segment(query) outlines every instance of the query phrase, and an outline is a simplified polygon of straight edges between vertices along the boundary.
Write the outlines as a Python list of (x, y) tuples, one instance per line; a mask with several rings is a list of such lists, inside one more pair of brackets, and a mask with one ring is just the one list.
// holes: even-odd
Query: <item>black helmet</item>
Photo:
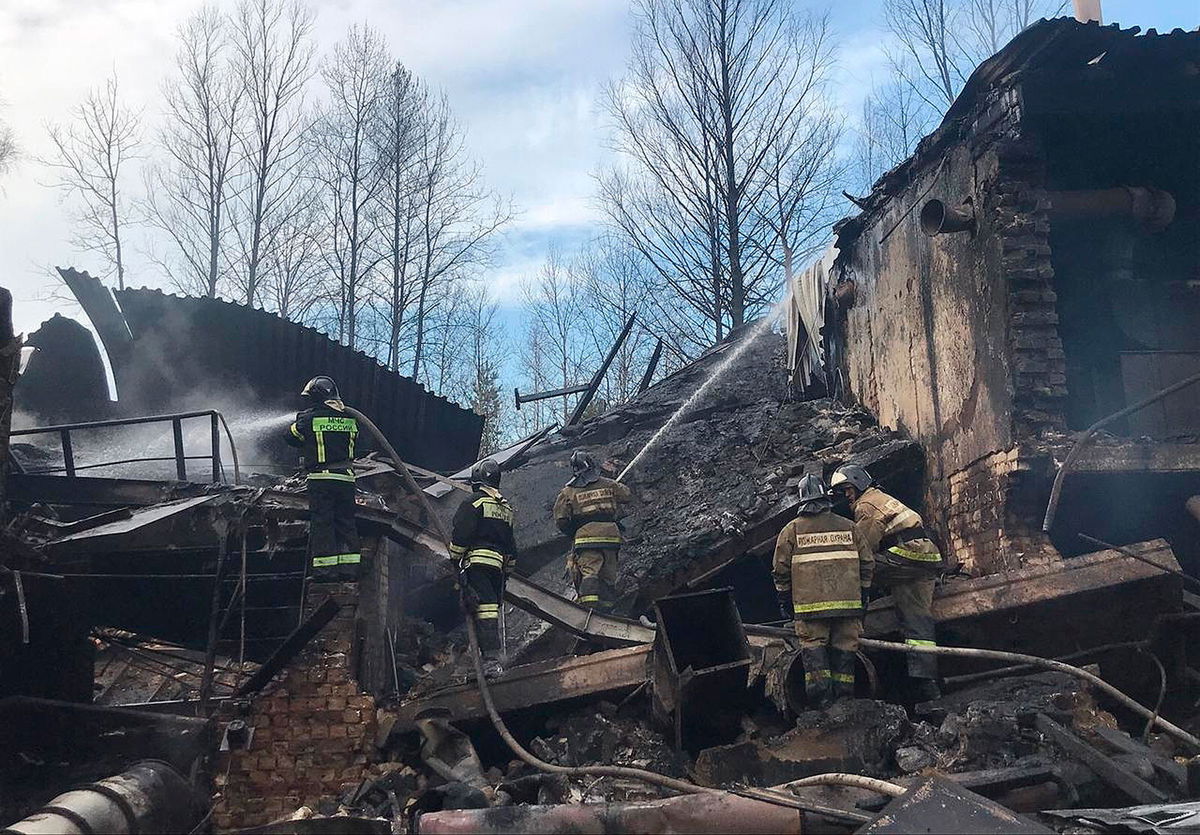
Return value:
[(589, 485), (597, 481), (599, 477), (598, 469), (595, 460), (590, 454), (581, 450), (575, 450), (570, 457), (570, 463), (573, 473), (572, 479), (568, 482), (568, 486), (581, 487)]
[(875, 482), (863, 467), (852, 464), (840, 466), (833, 474), (830, 484), (831, 490), (847, 484), (854, 487), (861, 493), (866, 491)]
[(586, 452), (581, 450), (577, 450), (572, 453), (570, 460), (570, 464), (573, 471), (577, 474), (596, 469), (596, 463), (592, 456)]
[(804, 514), (812, 514), (819, 513), (830, 508), (831, 504), (828, 498), (826, 487), (821, 479), (815, 475), (808, 474), (802, 477), (798, 485), (799, 513)]
[(501, 479), (501, 469), (499, 465), (494, 459), (489, 458), (477, 462), (472, 468), (470, 475), (470, 482), (474, 485), (482, 484), (495, 488), (499, 486)]
[(321, 375), (313, 378), (302, 388), (301, 395), (308, 398), (314, 402), (324, 402), (328, 400), (341, 400), (340, 394), (335, 382), (330, 377)]

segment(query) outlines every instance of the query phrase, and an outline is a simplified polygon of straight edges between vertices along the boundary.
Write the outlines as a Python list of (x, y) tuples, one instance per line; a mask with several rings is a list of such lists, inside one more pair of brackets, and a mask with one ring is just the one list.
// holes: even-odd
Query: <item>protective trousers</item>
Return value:
[(856, 655), (862, 630), (861, 617), (799, 620), (795, 623), (805, 670), (806, 693), (810, 702), (817, 705), (828, 700), (831, 693), (834, 698), (848, 698), (854, 696)]
[(468, 604), (472, 606), (477, 628), (480, 650), (487, 656), (495, 655), (500, 648), (499, 624), (500, 608), (503, 593), (504, 575), (502, 570), (486, 565), (474, 564), (467, 567), (464, 572), (467, 589)]
[[(935, 625), (931, 610), (935, 578), (925, 571), (896, 565), (886, 560), (886, 555), (877, 555), (873, 584), (886, 588), (892, 597), (901, 632), (906, 644), (917, 646), (936, 646)], [(938, 677), (936, 656), (929, 654), (913, 654), (907, 656), (907, 671), (911, 678), (934, 680)]]
[(315, 579), (336, 580), (353, 580), (357, 578), (359, 564), (361, 560), (359, 538), (356, 526), (355, 483), (333, 480), (310, 479), (307, 484), (310, 523), (308, 548), (312, 567), (312, 575)]
[(574, 550), (568, 557), (568, 570), (577, 593), (579, 602), (582, 606), (605, 612), (611, 611), (615, 601), (615, 597), (619, 548), (588, 548)]

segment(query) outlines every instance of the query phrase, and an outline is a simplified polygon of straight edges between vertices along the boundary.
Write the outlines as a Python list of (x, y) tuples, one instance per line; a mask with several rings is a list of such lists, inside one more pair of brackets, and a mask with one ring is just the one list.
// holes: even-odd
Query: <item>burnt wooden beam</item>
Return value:
[(1045, 714), (1038, 714), (1035, 721), (1036, 727), (1067, 754), (1083, 763), (1102, 780), (1120, 791), (1138, 803), (1148, 804), (1168, 801), (1167, 795), (1127, 770), (1111, 758), (1097, 750)]
[(258, 692), (304, 648), (320, 630), (336, 616), (342, 607), (332, 598), (327, 598), (303, 623), (286, 638), (284, 642), (238, 690), (238, 695), (242, 697)]
[[(651, 645), (603, 651), (580, 657), (533, 664), (509, 668), (502, 677), (489, 681), (489, 689), (500, 713), (549, 704), (583, 696), (591, 696), (640, 686), (647, 681)], [(486, 709), (476, 684), (469, 683), (443, 689), (399, 704), (383, 734), (408, 732), (415, 729), (414, 720), (423, 715), (445, 716), (451, 721), (486, 717)]]

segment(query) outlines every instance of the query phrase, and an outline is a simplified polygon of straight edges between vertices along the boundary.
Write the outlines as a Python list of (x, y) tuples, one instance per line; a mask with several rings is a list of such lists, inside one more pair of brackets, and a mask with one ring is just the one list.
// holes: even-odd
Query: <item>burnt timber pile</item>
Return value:
[[(163, 374), (137, 347), (219, 338), (207, 319), (269, 346), (300, 344), (381, 400), (346, 399), (387, 419), (412, 470), (375, 455), (355, 461), (363, 561), (357, 582), (307, 582), (307, 498), (298, 479), (230, 474), (212, 418), (211, 482), (178, 450), (178, 478), (95, 477), (68, 467), (69, 430), (56, 426), (64, 472), (33, 472), (29, 450), (10, 460), (0, 561), (0, 824), (10, 831), (503, 832), (1185, 831), (1200, 822), (1200, 665), (1193, 648), (1199, 609), (1195, 389), (1169, 388), (1194, 376), (1195, 329), (1184, 322), (1200, 265), (1200, 189), (1193, 142), (1200, 124), (1200, 33), (1139, 33), (1063, 20), (1035, 24), (980, 67), (937, 131), (860, 202), (864, 212), (837, 225), (834, 249), (791, 286), (785, 338), (748, 328), (620, 407), (505, 450), (503, 489), (516, 507), (519, 560), (505, 595), (509, 665), (498, 679), (476, 680), (442, 529), (465, 493), (450, 473), (476, 458), (479, 421), (313, 333), (296, 333), (261, 312), (131, 290), (114, 300), (87, 274), (65, 271), (127, 382)], [(767, 565), (776, 534), (796, 512), (798, 480), (848, 463), (865, 465), (889, 492), (922, 511), (959, 569), (939, 583), (934, 601), (944, 697), (916, 706), (900, 696), (904, 655), (890, 598), (871, 601), (854, 697), (821, 711), (807, 705), (792, 630), (779, 628)], [(562, 572), (567, 543), (549, 513), (579, 448), (621, 472), (637, 498), (625, 523), (617, 614), (603, 617), (576, 605)], [(167, 397), (83, 414), (54, 388), (50, 362), (72, 364), (88, 397), (103, 400), (97, 353), (78, 327), (56, 320), (40, 333), (43, 367), (17, 385), (54, 421), (111, 418), (115, 438), (141, 410), (183, 407), (191, 382), (148, 386), (140, 397)], [(0, 294), (0, 440), (7, 447), (17, 365), (7, 294)], [(267, 375), (215, 353), (193, 379)], [(734, 350), (744, 352), (695, 404), (684, 405)], [(684, 406), (672, 431), (646, 444)], [(390, 415), (400, 391), (415, 402)]]

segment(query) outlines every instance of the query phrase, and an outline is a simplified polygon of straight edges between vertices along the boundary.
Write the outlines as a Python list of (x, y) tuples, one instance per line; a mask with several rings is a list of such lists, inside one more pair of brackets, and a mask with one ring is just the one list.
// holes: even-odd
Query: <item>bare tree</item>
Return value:
[(939, 115), (945, 112), (977, 65), (1002, 47), (1011, 38), (1039, 17), (1059, 15), (1067, 4), (1062, 0), (884, 0), (884, 23), (893, 37), (895, 49), (889, 56), (895, 78), (905, 83)]
[(419, 211), (415, 178), (418, 162), (418, 137), (428, 98), (424, 85), (403, 65), (396, 63), (390, 74), (380, 110), (379, 129), (376, 134), (377, 150), (383, 167), (384, 185), (380, 194), (381, 221), (383, 228), (383, 261), (388, 271), (390, 280), (386, 288), (384, 315), (388, 325), (387, 364), (393, 371), (399, 371), (401, 362), (401, 340), (406, 323), (406, 314), (416, 298), (415, 259), (417, 253), (415, 233)]
[(888, 52), (890, 76), (874, 88), (865, 103), (855, 151), (857, 181), (866, 189), (882, 173), (909, 156), (918, 140), (936, 125), (977, 66), (1039, 17), (1059, 15), (1067, 5), (1063, 0), (884, 0), (883, 21), (892, 38), (892, 47)]
[[(661, 281), (693, 311), (692, 321), (679, 323), (683, 329), (695, 329), (695, 315), (708, 322), (708, 341), (721, 338), (726, 328), (740, 325), (780, 289), (781, 279), (768, 255), (769, 244), (758, 236), (772, 234), (764, 224), (772, 174), (792, 171), (791, 165), (770, 165), (771, 157), (787, 161), (797, 152), (793, 146), (804, 137), (833, 57), (826, 19), (800, 16), (786, 0), (638, 0), (633, 54), (625, 81), (609, 90), (606, 103), (616, 126), (616, 148), (630, 163), (631, 172), (611, 174), (601, 180), (601, 198), (611, 222), (645, 258)], [(679, 318), (678, 313), (663, 309), (664, 318)]]
[(149, 222), (171, 240), (176, 257), (159, 262), (182, 291), (216, 298), (229, 269), (229, 204), (233, 197), (234, 167), (237, 161), (236, 135), (244, 91), (230, 66), (228, 22), (214, 7), (204, 8), (188, 19), (178, 30), (177, 76), (165, 85), (163, 93), (166, 111), (158, 143), (167, 160), (147, 173), (146, 212)]
[(501, 448), (505, 439), (507, 407), (500, 382), (506, 346), (499, 323), (499, 306), (489, 298), (485, 287), (476, 281), (462, 296), (463, 331), (465, 340), (460, 352), (466, 359), (465, 378), (466, 384), (459, 394), (463, 402), (484, 419), (480, 456), (493, 453)]
[(439, 292), (443, 284), (462, 278), (490, 260), (494, 235), (512, 216), (511, 208), (485, 187), (479, 165), (467, 158), (461, 129), (455, 120), (444, 95), (429, 100), (418, 129), (413, 195), (416, 202), (416, 237), (418, 247), (415, 331), (411, 377), (420, 381), (425, 357), (427, 325), (445, 294)]
[(358, 314), (364, 295), (364, 286), (379, 260), (372, 247), (379, 228), (373, 215), (384, 181), (384, 169), (372, 138), (379, 126), (380, 107), (386, 94), (385, 82), (389, 60), (383, 39), (373, 28), (353, 26), (343, 41), (336, 45), (322, 72), (329, 100), (317, 122), (315, 155), (317, 176), (326, 195), (329, 231), (325, 252), (327, 267), (337, 277), (340, 288), (339, 309), (339, 337), (351, 348), (355, 348), (358, 331)]
[(314, 47), (311, 40), (314, 19), (312, 11), (299, 0), (240, 0), (232, 18), (235, 76), (241, 81), (245, 103), (246, 125), (239, 138), (245, 169), (245, 182), (240, 184), (241, 208), (237, 231), (242, 249), (242, 261), (236, 280), (244, 303), (253, 305), (259, 296), (268, 225), (279, 204), (286, 204), (291, 196), (285, 190), (298, 181), (291, 174), (303, 161), (306, 120), (303, 108), (305, 88), (313, 73)]
[[(607, 354), (631, 316), (635, 314), (644, 318), (651, 305), (651, 283), (646, 279), (644, 259), (621, 238), (611, 235), (589, 241), (574, 258), (571, 265), (572, 281), (582, 287), (585, 311), (581, 318), (581, 327), (587, 333), (593, 357), (598, 359)], [(632, 330), (615, 356), (601, 386), (602, 399), (609, 405), (623, 403), (635, 395), (656, 341), (644, 324)]]
[(0, 119), (0, 176), (8, 173), (16, 161), (19, 151), (15, 136), (11, 126)]
[(110, 267), (105, 274), (116, 273), (118, 289), (125, 286), (125, 259), (122, 237), (133, 203), (124, 192), (130, 164), (141, 157), (140, 123), (141, 113), (125, 107), (120, 100), (117, 80), (115, 74), (102, 87), (90, 91), (82, 103), (71, 109), (68, 124), (49, 124), (47, 128), (52, 147), (52, 156), (41, 161), (55, 172), (57, 179), (51, 184), (69, 197), (78, 197), (79, 203), (75, 215), (74, 242), (81, 250), (100, 254)]
[(289, 204), (281, 205), (273, 217), (268, 238), (274, 244), (265, 249), (263, 293), (267, 306), (283, 318), (299, 322), (305, 320), (313, 309), (328, 301), (322, 294), (325, 290), (326, 263), (321, 252), (326, 239), (320, 196), (316, 189), (305, 187), (289, 190), (293, 197)]
[[(538, 274), (526, 282), (523, 288), (526, 327), (538, 335), (529, 341), (537, 345), (545, 363), (546, 379), (538, 382), (555, 389), (579, 383), (596, 360), (594, 345), (584, 325), (588, 313), (584, 287), (558, 252), (551, 252)], [(558, 420), (565, 422), (578, 399), (578, 395), (555, 399)]]
[(898, 53), (890, 56), (893, 71), (932, 107), (942, 113), (951, 104), (969, 73), (956, 31), (960, 23), (961, 10), (954, 0), (884, 0), (884, 20), (897, 45)]

